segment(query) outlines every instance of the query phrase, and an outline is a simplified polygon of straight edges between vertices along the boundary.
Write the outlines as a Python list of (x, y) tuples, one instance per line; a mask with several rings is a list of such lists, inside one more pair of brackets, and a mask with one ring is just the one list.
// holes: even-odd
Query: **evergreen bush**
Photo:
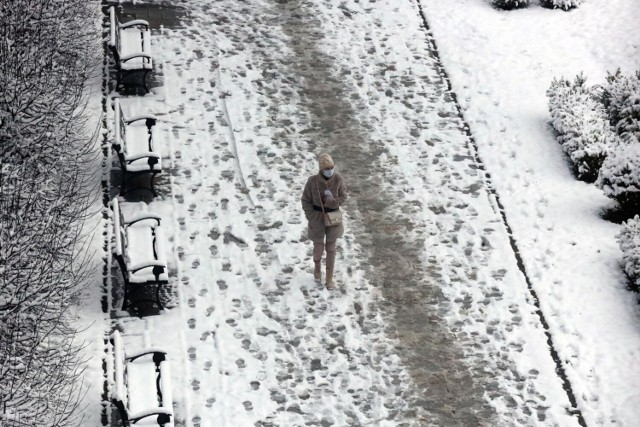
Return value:
[(566, 11), (576, 8), (582, 3), (582, 0), (540, 0), (540, 5), (547, 8), (554, 9), (560, 9)]
[(619, 69), (615, 73), (607, 75), (607, 84), (602, 87), (601, 100), (607, 109), (610, 122), (613, 127), (619, 135), (630, 142), (636, 142), (640, 141), (640, 71), (630, 76), (624, 76)]
[(514, 9), (521, 8), (528, 6), (531, 0), (492, 0), (493, 6), (502, 9), (506, 10), (510, 10)]
[(626, 273), (633, 282), (634, 286), (636, 289), (640, 288), (640, 217), (636, 214), (635, 217), (629, 220), (624, 223), (620, 232), (617, 237), (621, 249), (623, 253), (623, 266)]
[(598, 172), (609, 152), (622, 142), (610, 128), (605, 108), (598, 98), (599, 94), (597, 88), (590, 88), (585, 85), (586, 79), (580, 74), (573, 82), (563, 78), (553, 80), (547, 92), (552, 125), (558, 134), (557, 138), (565, 152), (569, 157), (574, 167), (574, 172), (578, 178), (587, 182), (594, 182), (598, 176)]
[(607, 158), (603, 163), (596, 185), (602, 189), (607, 196), (616, 200), (624, 210), (627, 210), (633, 214), (640, 212), (640, 144), (622, 144), (611, 152)]

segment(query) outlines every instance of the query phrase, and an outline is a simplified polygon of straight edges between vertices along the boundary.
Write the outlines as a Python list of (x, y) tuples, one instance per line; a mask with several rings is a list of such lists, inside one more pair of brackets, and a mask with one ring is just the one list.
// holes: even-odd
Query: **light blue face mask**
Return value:
[(333, 176), (334, 172), (334, 170), (332, 169), (328, 170), (322, 170), (322, 174), (327, 178), (331, 178)]

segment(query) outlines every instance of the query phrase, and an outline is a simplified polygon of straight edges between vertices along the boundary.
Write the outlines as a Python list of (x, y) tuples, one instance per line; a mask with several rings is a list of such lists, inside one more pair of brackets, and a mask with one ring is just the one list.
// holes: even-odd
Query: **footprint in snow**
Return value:
[(242, 239), (234, 235), (229, 231), (225, 231), (224, 234), (224, 240), (223, 240), (225, 244), (232, 243), (233, 243), (242, 248), (247, 248), (248, 244)]

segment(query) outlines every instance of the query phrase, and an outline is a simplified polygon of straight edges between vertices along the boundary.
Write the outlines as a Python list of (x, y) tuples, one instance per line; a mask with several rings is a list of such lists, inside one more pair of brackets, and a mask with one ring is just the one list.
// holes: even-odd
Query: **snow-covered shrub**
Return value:
[(506, 10), (510, 10), (514, 9), (521, 8), (528, 6), (531, 0), (492, 0), (492, 3), (495, 7)]
[(83, 392), (80, 383), (79, 346), (73, 341), (77, 332), (71, 327), (68, 312), (86, 278), (87, 260), (78, 254), (83, 253), (81, 227), (89, 206), (87, 164), (91, 154), (87, 149), (92, 137), (84, 127), (83, 89), (88, 77), (99, 63), (94, 53), (101, 50), (92, 41), (100, 36), (92, 33), (97, 18), (92, 5), (84, 0), (14, 0), (0, 3), (0, 150), (0, 398), (0, 426), (64, 426), (81, 424), (81, 415), (77, 411)]
[(609, 74), (607, 78), (607, 84), (603, 86), (602, 90), (601, 99), (608, 111), (611, 124), (619, 135), (631, 142), (636, 142), (640, 141), (640, 71), (636, 72), (635, 75), (627, 76), (623, 75), (619, 69), (613, 74)]
[(582, 0), (540, 0), (540, 5), (547, 8), (556, 9), (560, 9), (566, 11), (576, 8), (582, 3)]
[(623, 253), (623, 257), (624, 269), (629, 278), (632, 280), (636, 288), (640, 287), (640, 218), (637, 214), (634, 218), (630, 219), (624, 223), (620, 232), (617, 237), (621, 249)]
[(574, 166), (574, 172), (579, 179), (592, 183), (597, 178), (599, 170), (608, 153), (621, 142), (620, 138), (611, 130), (605, 108), (598, 99), (596, 88), (586, 87), (584, 76), (580, 75), (572, 82), (563, 78), (554, 80), (547, 92), (551, 122), (558, 134), (557, 138)]
[(596, 185), (602, 189), (607, 196), (616, 200), (624, 210), (628, 210), (633, 213), (640, 213), (640, 144), (636, 143), (634, 144), (622, 144), (611, 152), (603, 163)]

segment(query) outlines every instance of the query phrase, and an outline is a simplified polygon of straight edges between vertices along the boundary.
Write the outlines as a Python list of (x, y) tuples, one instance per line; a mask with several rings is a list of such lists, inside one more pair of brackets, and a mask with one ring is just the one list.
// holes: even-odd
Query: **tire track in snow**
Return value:
[[(239, 182), (242, 192), (247, 195), (248, 198), (252, 207), (256, 207), (246, 183), (239, 156), (237, 145), (237, 141), (234, 134), (233, 122), (229, 113), (226, 99), (229, 94), (224, 89), (222, 78), (220, 70), (220, 66), (218, 66), (216, 70), (216, 80), (218, 83), (218, 95), (221, 101), (221, 107), (224, 114), (224, 117), (228, 125), (228, 136), (230, 143), (231, 152), (233, 153), (235, 161), (234, 163), (236, 168)], [(218, 64), (220, 64), (220, 56), (218, 52), (216, 55), (218, 59)]]

